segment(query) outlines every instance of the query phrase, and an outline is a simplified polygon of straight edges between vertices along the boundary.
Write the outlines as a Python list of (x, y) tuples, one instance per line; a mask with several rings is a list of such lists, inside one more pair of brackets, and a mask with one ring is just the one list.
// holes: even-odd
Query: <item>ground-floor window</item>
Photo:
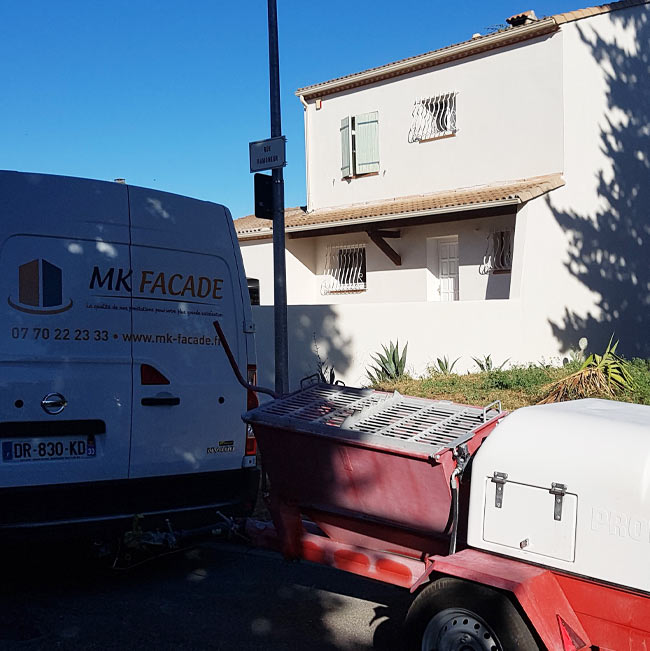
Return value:
[(510, 229), (504, 229), (491, 231), (487, 238), (487, 245), (485, 254), (479, 272), (484, 275), (492, 273), (510, 273), (512, 266), (513, 242), (513, 231)]
[(324, 274), (324, 279), (321, 286), (321, 292), (325, 294), (355, 292), (366, 291), (366, 249), (365, 244), (351, 244), (349, 245), (329, 245), (326, 250), (326, 254)]

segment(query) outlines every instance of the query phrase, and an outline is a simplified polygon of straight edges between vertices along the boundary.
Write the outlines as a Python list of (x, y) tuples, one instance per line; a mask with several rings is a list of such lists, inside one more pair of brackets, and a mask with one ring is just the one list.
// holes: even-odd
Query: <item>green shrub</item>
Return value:
[(506, 370), (495, 369), (481, 374), (482, 378), (481, 386), (485, 389), (526, 390), (533, 390), (543, 385), (548, 382), (550, 378), (547, 370), (534, 365), (527, 366), (516, 366)]
[(650, 404), (650, 359), (633, 358), (629, 363), (629, 370), (633, 380), (634, 388), (631, 398), (633, 401), (642, 404)]

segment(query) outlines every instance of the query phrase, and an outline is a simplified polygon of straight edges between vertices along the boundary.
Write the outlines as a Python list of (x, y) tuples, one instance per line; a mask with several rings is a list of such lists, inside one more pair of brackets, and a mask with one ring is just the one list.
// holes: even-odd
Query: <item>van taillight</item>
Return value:
[(141, 364), (140, 368), (141, 382), (142, 385), (169, 385), (170, 381), (159, 371), (155, 368), (147, 364)]
[(255, 455), (257, 451), (257, 444), (253, 430), (251, 425), (246, 425), (246, 438), (245, 455), (250, 456)]
[[(245, 455), (250, 456), (255, 455), (257, 451), (257, 445), (254, 433), (251, 425), (246, 425), (246, 438)], [(247, 391), (247, 410), (253, 409), (259, 406), (259, 401), (256, 393), (249, 388)], [(257, 381), (257, 370), (255, 365), (247, 365), (247, 380), (250, 385), (256, 385)]]

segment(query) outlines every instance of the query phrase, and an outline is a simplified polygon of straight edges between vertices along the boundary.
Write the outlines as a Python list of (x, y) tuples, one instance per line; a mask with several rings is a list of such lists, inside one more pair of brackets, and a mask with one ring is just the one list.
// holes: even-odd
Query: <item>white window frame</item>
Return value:
[(366, 244), (345, 244), (341, 245), (333, 244), (327, 246), (325, 259), (324, 278), (321, 284), (321, 291), (322, 295), (341, 293), (356, 293), (366, 291), (367, 287), (366, 256)]
[(360, 114), (347, 116), (342, 119), (340, 128), (341, 140), (341, 173), (343, 178), (347, 179), (372, 174), (377, 174), (379, 170), (379, 144), (378, 121), (378, 110)]
[(415, 99), (412, 111), (412, 120), (408, 136), (408, 143), (424, 142), (454, 135), (458, 132), (457, 121), (457, 90), (433, 96)]

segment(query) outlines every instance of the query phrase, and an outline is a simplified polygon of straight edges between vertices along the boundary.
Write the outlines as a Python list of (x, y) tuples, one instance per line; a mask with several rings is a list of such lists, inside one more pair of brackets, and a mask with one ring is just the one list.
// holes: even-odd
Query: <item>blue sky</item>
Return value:
[[(3, 89), (0, 95), (0, 169), (41, 172), (111, 180), (123, 176), (127, 182), (227, 204), (236, 218), (253, 212), (253, 185), (248, 164), (248, 142), (269, 137), (267, 0), (189, 0), (185, 3), (168, 0), (21, 0), (0, 0), (0, 67)], [(287, 207), (305, 203), (303, 109), (293, 93), (298, 88), (455, 43), (504, 23), (507, 16), (532, 8), (539, 17), (586, 6), (588, 2), (547, 0), (522, 5), (520, 0), (452, 3), (413, 0), (364, 2), (278, 0), (283, 131), (288, 139), (285, 196)]]

